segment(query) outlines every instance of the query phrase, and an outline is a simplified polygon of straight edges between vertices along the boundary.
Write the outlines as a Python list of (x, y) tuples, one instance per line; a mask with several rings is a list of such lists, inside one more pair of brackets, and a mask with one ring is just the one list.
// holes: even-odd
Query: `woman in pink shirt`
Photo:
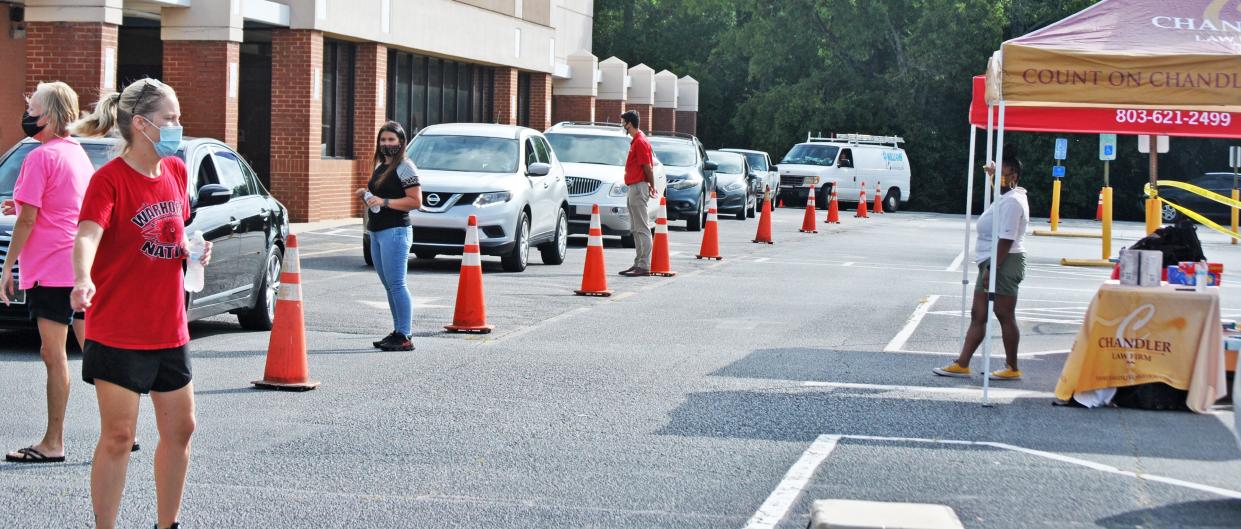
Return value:
[[(70, 293), (74, 284), (72, 254), (79, 212), (87, 184), (94, 168), (85, 151), (68, 133), (68, 126), (79, 117), (78, 95), (64, 82), (40, 83), (28, 101), (28, 108), (22, 122), (25, 133), (43, 144), (29, 153), (23, 162), (14, 190), (15, 211), (18, 217), (0, 278), (0, 301), (9, 304), (16, 294), (15, 286), (25, 292), (30, 318), (36, 322), (41, 340), (41, 355), (47, 370), (47, 428), (41, 442), (6, 454), (6, 461), (32, 463), (64, 461), (63, 426), (70, 388), (66, 344), (70, 324), (80, 345), (85, 336), (83, 319), (70, 307)], [(14, 265), (20, 261), (19, 285), (14, 284)]]

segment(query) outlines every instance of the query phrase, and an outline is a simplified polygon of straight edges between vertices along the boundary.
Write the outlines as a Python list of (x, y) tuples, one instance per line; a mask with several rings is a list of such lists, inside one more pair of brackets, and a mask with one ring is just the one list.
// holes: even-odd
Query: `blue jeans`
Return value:
[(397, 227), (376, 231), (370, 231), (370, 250), (375, 269), (387, 293), (388, 303), (392, 313), (394, 330), (407, 336), (412, 333), (412, 303), (410, 294), (406, 284), (406, 276), (412, 236), (412, 227)]

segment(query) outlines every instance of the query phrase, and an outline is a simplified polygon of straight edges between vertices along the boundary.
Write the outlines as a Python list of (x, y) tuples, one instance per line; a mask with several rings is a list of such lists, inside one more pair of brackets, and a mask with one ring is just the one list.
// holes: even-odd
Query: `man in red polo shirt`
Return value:
[(640, 118), (637, 112), (630, 110), (621, 115), (624, 129), (632, 138), (625, 167), (624, 183), (628, 186), (627, 203), (636, 253), (633, 266), (619, 273), (624, 276), (648, 276), (649, 272), (652, 247), (652, 227), (648, 212), (648, 202), (657, 195), (653, 170), (654, 157), (651, 145), (640, 129)]

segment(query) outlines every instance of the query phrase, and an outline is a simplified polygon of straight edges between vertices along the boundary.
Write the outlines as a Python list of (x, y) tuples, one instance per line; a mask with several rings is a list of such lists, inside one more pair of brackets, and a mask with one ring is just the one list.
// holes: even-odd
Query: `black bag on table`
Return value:
[(1206, 260), (1202, 250), (1202, 246), (1196, 232), (1196, 228), (1192, 221), (1184, 219), (1177, 223), (1159, 228), (1153, 233), (1135, 242), (1129, 249), (1134, 250), (1144, 250), (1161, 251), (1163, 255), (1163, 267), (1174, 265), (1184, 261), (1196, 262)]

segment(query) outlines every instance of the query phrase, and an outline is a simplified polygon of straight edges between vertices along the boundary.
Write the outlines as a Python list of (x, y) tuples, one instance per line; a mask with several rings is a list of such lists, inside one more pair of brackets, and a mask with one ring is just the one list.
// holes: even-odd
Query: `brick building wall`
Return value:
[(676, 111), (676, 131), (690, 134), (697, 135), (697, 112), (685, 111)]
[(651, 130), (668, 131), (677, 131), (676, 124), (676, 112), (675, 108), (665, 108), (657, 107), (653, 109), (653, 116)]
[(529, 127), (536, 130), (543, 131), (550, 127), (552, 122), (552, 75), (547, 73), (530, 73), (530, 88)]
[(67, 83), (77, 92), (82, 110), (89, 111), (102, 94), (116, 91), (116, 72), (118, 29), (117, 25), (101, 23), (52, 22), (27, 22), (25, 93), (33, 92), (38, 82), (59, 80)]
[(237, 147), (238, 113), (239, 56), (240, 44), (236, 42), (222, 41), (177, 41), (165, 40), (163, 44), (163, 81), (177, 91), (182, 117), (182, 123), (185, 135), (216, 138), (233, 147)]
[(350, 193), (354, 170), (354, 160), (323, 159), (321, 154), (323, 37), (321, 32), (310, 30), (274, 29), (272, 36), (271, 169), (271, 192), (290, 210), (290, 221), (298, 222), (351, 216)]
[(565, 121), (584, 121), (588, 122), (595, 121), (596, 111), (596, 98), (592, 96), (582, 96), (554, 95), (552, 101), (552, 122), (557, 123)]
[(518, 70), (510, 67), (494, 67), (493, 86), (492, 98), (494, 111), (493, 122), (499, 124), (517, 125), (517, 114)]
[(595, 110), (595, 120), (603, 122), (620, 122), (620, 115), (627, 110), (625, 100), (610, 100), (600, 99), (596, 101)]
[[(378, 130), (385, 122), (386, 112), (387, 46), (375, 43), (361, 43), (356, 45), (356, 57), (354, 77), (355, 114), (354, 133), (354, 175), (348, 191), (366, 186), (373, 170), (373, 158)], [(350, 195), (350, 211), (352, 216), (361, 216), (363, 204)], [(412, 136), (412, 131), (405, 131), (408, 135)]]
[[(24, 137), (19, 122), (26, 107), (25, 99), (26, 69), (26, 41), (24, 37), (14, 39), (11, 32), (0, 32), (0, 62), (6, 75), (0, 76), (0, 147), (6, 149)], [(0, 4), (0, 22), (9, 20), (11, 4)], [(79, 103), (85, 104), (86, 100)]]
[(632, 104), (626, 103), (626, 110), (634, 110), (639, 114), (640, 122), (640, 129), (644, 131), (649, 131), (658, 130), (651, 127), (654, 123), (653, 116), (653, 105), (647, 104)]

